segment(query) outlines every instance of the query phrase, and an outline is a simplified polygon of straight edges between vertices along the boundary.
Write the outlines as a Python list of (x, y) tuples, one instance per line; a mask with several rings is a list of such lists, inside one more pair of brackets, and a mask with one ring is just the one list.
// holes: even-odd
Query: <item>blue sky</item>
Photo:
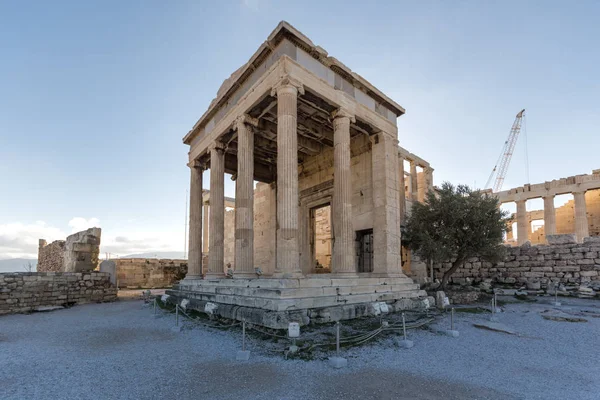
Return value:
[[(407, 114), (398, 120), (400, 145), (428, 160), (435, 169), (434, 181), (483, 185), (496, 161), (517, 112), (526, 107), (530, 183), (584, 173), (600, 167), (600, 99), (599, 2), (486, 2), (316, 1), (286, 2), (270, 0), (202, 1), (0, 1), (0, 258), (37, 254), (37, 238), (58, 239), (72, 231), (95, 224), (103, 228), (103, 250), (119, 254), (144, 251), (183, 250), (185, 199), (190, 175), (186, 166), (187, 149), (180, 140), (206, 109), (222, 81), (250, 57), (283, 18), (406, 108)], [(521, 136), (504, 187), (509, 188), (527, 183), (524, 143)], [(234, 196), (233, 182), (227, 181), (227, 195)]]

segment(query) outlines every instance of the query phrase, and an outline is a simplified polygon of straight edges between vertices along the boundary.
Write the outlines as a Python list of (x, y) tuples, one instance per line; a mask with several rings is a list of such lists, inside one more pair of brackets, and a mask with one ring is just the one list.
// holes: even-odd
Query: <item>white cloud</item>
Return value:
[(86, 219), (81, 217), (75, 217), (70, 220), (68, 224), (71, 228), (71, 232), (74, 233), (82, 231), (94, 227), (100, 227), (100, 223), (99, 219), (95, 218)]
[[(69, 234), (100, 225), (100, 221), (96, 218), (90, 218), (74, 217), (67, 224), (72, 232), (66, 232), (57, 227), (51, 226), (42, 221), (29, 224), (19, 222), (7, 224), (0, 224), (0, 259), (15, 258), (37, 258), (39, 239), (44, 239), (49, 243), (55, 240), (65, 240)], [(120, 227), (118, 232), (103, 229), (100, 250), (102, 260), (107, 252), (115, 256), (123, 256), (131, 254), (141, 253), (171, 251), (183, 251), (183, 232), (154, 231), (141, 230), (135, 227)]]
[(37, 221), (32, 224), (25, 224), (20, 222), (5, 224), (0, 224), (0, 259), (11, 258), (37, 258), (37, 252), (39, 239), (45, 239), (50, 243), (51, 241), (65, 238), (66, 234), (59, 228), (49, 226), (43, 221)]

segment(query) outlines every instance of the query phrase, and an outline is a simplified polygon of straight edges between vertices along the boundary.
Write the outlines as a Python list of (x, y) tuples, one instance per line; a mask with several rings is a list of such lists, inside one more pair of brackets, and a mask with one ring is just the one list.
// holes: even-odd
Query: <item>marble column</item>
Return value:
[(410, 160), (411, 190), (411, 200), (415, 202), (419, 201), (418, 200), (418, 181), (417, 166), (414, 160)]
[(550, 195), (543, 197), (544, 205), (544, 230), (545, 236), (552, 235), (556, 235), (556, 218), (554, 202), (554, 195)]
[(204, 253), (208, 254), (209, 250), (209, 203), (208, 201), (203, 203), (203, 217), (204, 215), (203, 224), (203, 253)]
[(587, 217), (587, 210), (585, 198), (585, 191), (581, 191), (579, 192), (573, 192), (574, 199), (575, 217), (575, 231), (576, 237), (578, 242), (582, 243), (584, 238), (589, 236), (589, 229)]
[(299, 227), (298, 167), (297, 108), (297, 98), (299, 93), (304, 94), (303, 87), (299, 82), (285, 76), (272, 90), (272, 95), (277, 97), (277, 245), (277, 263), (274, 277), (285, 278), (297, 277), (302, 275), (299, 263)]
[(433, 171), (434, 169), (429, 166), (428, 166), (423, 169), (424, 176), (426, 189), (425, 187), (425, 193), (426, 193), (433, 190), (434, 185), (433, 184)]
[(253, 129), (248, 123), (248, 117), (242, 116), (236, 120), (235, 126), (236, 126), (238, 139), (237, 158), (237, 171), (235, 205), (235, 267), (234, 278), (255, 278), (256, 276), (254, 269), (254, 134)]
[(517, 210), (517, 244), (522, 245), (528, 241), (528, 231), (529, 233), (526, 208), (526, 199), (524, 200), (516, 200)]
[(341, 109), (334, 112), (333, 116), (334, 138), (334, 188), (332, 209), (333, 213), (333, 231), (334, 235), (333, 248), (333, 261), (332, 272), (339, 276), (356, 276), (357, 269), (355, 264), (354, 231), (352, 223), (352, 192), (350, 138), (350, 123), (354, 121), (354, 116)]
[(399, 155), (398, 162), (398, 170), (399, 202), (399, 210), (400, 222), (401, 226), (404, 222), (404, 219), (406, 215), (406, 204), (405, 179), (404, 162), (404, 158)]
[(194, 279), (202, 279), (202, 237), (203, 229), (202, 225), (203, 221), (202, 204), (202, 191), (203, 167), (196, 162), (189, 163), (191, 173), (190, 190), (189, 230), (188, 268), (185, 280)]
[(225, 210), (224, 205), (224, 151), (222, 143), (216, 143), (211, 147), (210, 154), (210, 198), (209, 243), (209, 264), (206, 278), (219, 278), (224, 276), (224, 214)]
[(401, 269), (401, 250), (399, 217), (398, 156), (398, 141), (392, 134), (381, 132), (372, 137), (372, 166), (373, 176), (372, 180), (373, 202), (373, 273), (383, 276), (403, 276)]

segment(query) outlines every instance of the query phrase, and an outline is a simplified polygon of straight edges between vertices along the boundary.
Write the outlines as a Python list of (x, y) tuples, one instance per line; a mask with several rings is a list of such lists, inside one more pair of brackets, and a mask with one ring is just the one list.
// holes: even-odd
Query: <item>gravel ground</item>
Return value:
[[(159, 398), (196, 399), (524, 399), (566, 398), (571, 399), (600, 399), (600, 319), (587, 312), (583, 313), (588, 321), (579, 323), (547, 321), (539, 313), (553, 307), (539, 303), (507, 305), (498, 320), (517, 331), (520, 335), (511, 335), (473, 328), (472, 323), (488, 319), (490, 315), (457, 313), (455, 319), (460, 338), (452, 338), (423, 329), (408, 332), (416, 347), (406, 350), (395, 347), (393, 337), (387, 336), (363, 346), (342, 351), (350, 366), (341, 370), (332, 370), (324, 360), (284, 360), (282, 356), (271, 354), (269, 343), (256, 339), (250, 340), (251, 362), (235, 362), (235, 354), (242, 344), (239, 329), (224, 331), (186, 323), (183, 332), (171, 332), (175, 316), (165, 313), (155, 319), (141, 301), (94, 304), (46, 313), (0, 317), (0, 399), (146, 399)], [(590, 311), (600, 315), (600, 302), (569, 299), (561, 309), (571, 312)], [(447, 318), (437, 324), (449, 324)]]

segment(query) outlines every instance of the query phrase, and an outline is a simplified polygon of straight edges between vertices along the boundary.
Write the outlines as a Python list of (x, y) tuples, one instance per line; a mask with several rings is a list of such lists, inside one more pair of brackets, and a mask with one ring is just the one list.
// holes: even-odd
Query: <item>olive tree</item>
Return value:
[(465, 185), (454, 186), (445, 181), (438, 190), (428, 192), (425, 201), (421, 203), (415, 202), (407, 219), (402, 239), (405, 244), (420, 257), (434, 263), (452, 261), (452, 267), (444, 273), (440, 286), (444, 289), (451, 275), (469, 258), (478, 256), (487, 261), (494, 262), (500, 260), (504, 254), (503, 237), (507, 228), (508, 212), (500, 210), (498, 198), (490, 194), (471, 189)]

